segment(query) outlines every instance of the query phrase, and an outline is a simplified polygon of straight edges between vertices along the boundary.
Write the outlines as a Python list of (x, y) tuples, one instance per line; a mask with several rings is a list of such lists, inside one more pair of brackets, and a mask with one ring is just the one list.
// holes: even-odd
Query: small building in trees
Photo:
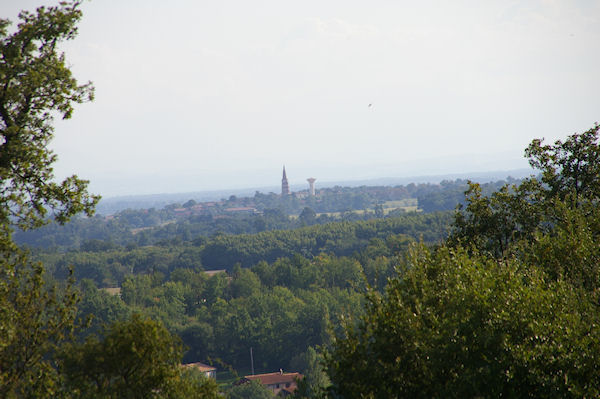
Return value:
[(198, 362), (194, 363), (189, 363), (181, 365), (185, 368), (188, 368), (196, 370), (203, 374), (208, 378), (211, 378), (216, 380), (216, 368), (205, 364), (203, 363)]
[(297, 372), (284, 373), (282, 369), (278, 372), (262, 374), (248, 375), (242, 378), (236, 382), (236, 385), (240, 385), (252, 381), (258, 381), (274, 393), (274, 395), (285, 396), (291, 395), (297, 388), (297, 382), (303, 378), (303, 375)]

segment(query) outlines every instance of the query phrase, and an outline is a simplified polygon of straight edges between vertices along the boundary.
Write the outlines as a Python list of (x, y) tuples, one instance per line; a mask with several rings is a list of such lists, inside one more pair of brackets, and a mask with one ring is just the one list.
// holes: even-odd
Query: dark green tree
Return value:
[(236, 386), (230, 389), (227, 393), (227, 399), (271, 399), (275, 396), (263, 385), (257, 381), (251, 381), (246, 383)]
[(413, 250), (403, 274), (391, 280), (383, 296), (373, 291), (368, 296), (366, 314), (356, 324), (351, 320), (346, 323), (344, 335), (338, 336), (326, 358), (334, 394), (346, 398), (373, 398), (394, 397), (427, 398), (502, 397), (597, 397), (600, 393), (600, 381), (597, 377), (597, 365), (600, 360), (600, 327), (597, 309), (583, 292), (564, 281), (548, 282), (544, 273), (534, 267), (524, 268), (520, 262), (510, 260), (500, 264), (495, 259), (457, 249), (453, 251), (443, 247), (434, 254), (422, 246)]
[(70, 118), (74, 104), (92, 99), (93, 90), (90, 84), (78, 85), (58, 48), (61, 42), (75, 38), (77, 22), (81, 19), (80, 1), (68, 1), (54, 7), (39, 7), (35, 13), (24, 11), (19, 14), (20, 21), (14, 33), (9, 31), (11, 21), (0, 19), (0, 336), (0, 397), (57, 397), (57, 378), (51, 359), (52, 352), (73, 326), (76, 299), (69, 289), (62, 295), (44, 285), (44, 268), (39, 264), (30, 262), (25, 252), (15, 246), (12, 241), (12, 229), (16, 226), (22, 229), (38, 227), (48, 222), (48, 211), (59, 222), (64, 222), (81, 210), (91, 215), (99, 198), (87, 194), (87, 181), (72, 176), (59, 183), (54, 182), (52, 164), (57, 158), (47, 146), (53, 135), (52, 116), (59, 113), (64, 118)]
[(308, 398), (325, 398), (329, 387), (331, 383), (325, 371), (324, 364), (324, 360), (321, 354), (316, 351), (313, 347), (309, 347), (304, 355), (305, 367), (303, 371), (303, 378), (298, 383), (298, 389), (293, 393), (293, 398), (301, 399)]
[(168, 394), (164, 396), (170, 399), (220, 399), (223, 397), (219, 391), (218, 385), (214, 379), (206, 377), (201, 373), (192, 369), (184, 369), (179, 371), (178, 375), (169, 383)]
[(83, 211), (91, 214), (99, 198), (88, 194), (86, 190), (88, 182), (72, 176), (59, 183), (54, 182), (52, 164), (57, 158), (47, 146), (53, 135), (52, 117), (57, 113), (68, 119), (73, 112), (73, 104), (91, 100), (93, 96), (93, 88), (90, 83), (79, 85), (67, 67), (64, 55), (58, 51), (59, 43), (75, 38), (77, 30), (76, 24), (81, 19), (80, 1), (70, 1), (55, 7), (39, 7), (35, 13), (23, 11), (19, 14), (20, 22), (15, 33), (9, 33), (10, 20), (0, 19), (0, 224), (15, 224), (22, 228), (37, 227), (46, 222), (47, 211), (52, 210), (56, 219), (63, 222), (76, 213)]
[(299, 216), (299, 220), (302, 224), (303, 225), (312, 225), (316, 223), (316, 216), (317, 216), (315, 212), (312, 208), (306, 207), (302, 210), (302, 211)]
[(12, 246), (7, 247), (0, 243), (0, 398), (25, 397), (56, 397), (59, 388), (58, 377), (51, 356), (58, 346), (73, 330), (76, 311), (75, 305), (77, 299), (70, 286), (63, 292), (47, 288), (44, 282), (44, 270), (41, 264), (30, 261), (25, 253)]
[(524, 240), (531, 243), (536, 232), (541, 231), (546, 233), (561, 224), (561, 217), (555, 213), (559, 201), (570, 207), (579, 208), (587, 204), (586, 209), (593, 209), (600, 196), (600, 147), (598, 143), (599, 125), (594, 127), (583, 133), (570, 136), (563, 142), (559, 140), (553, 145), (542, 145), (542, 140), (534, 139), (525, 152), (532, 166), (541, 170), (541, 182), (534, 177), (526, 179), (519, 185), (505, 186), (488, 196), (483, 195), (480, 185), (471, 183), (466, 193), (466, 206), (457, 210), (449, 241), (452, 245), (470, 245), (500, 257), (508, 255), (514, 243)]
[(597, 244), (600, 237), (600, 217), (598, 206), (600, 160), (597, 125), (583, 134), (570, 136), (565, 142), (557, 141), (554, 146), (541, 146), (541, 140), (534, 140), (526, 152), (532, 165), (542, 170), (541, 181), (531, 178), (486, 196), (479, 185), (469, 184), (466, 208), (457, 212), (448, 248), (444, 246), (433, 252), (422, 247), (414, 250), (397, 277), (390, 280), (383, 295), (374, 291), (368, 292), (366, 315), (357, 322), (349, 321), (326, 357), (335, 396), (349, 397), (594, 397), (600, 394), (600, 384), (595, 371), (600, 355), (600, 332), (597, 308), (600, 288), (600, 251)]
[(261, 289), (261, 283), (259, 278), (250, 269), (234, 268), (234, 275), (229, 287), (231, 294), (234, 298), (241, 297), (248, 297), (254, 294), (258, 294)]
[(546, 195), (550, 198), (557, 197), (563, 200), (569, 194), (574, 193), (576, 202), (579, 202), (580, 198), (596, 199), (600, 197), (600, 147), (598, 143), (600, 125), (596, 125), (583, 133), (570, 135), (564, 142), (559, 140), (552, 145), (543, 145), (543, 139), (534, 139), (525, 152), (532, 167), (541, 170), (542, 174), (541, 180), (547, 187)]
[(545, 229), (540, 229), (531, 240), (518, 243), (515, 251), (525, 263), (537, 265), (544, 270), (551, 280), (562, 280), (567, 281), (575, 287), (580, 288), (593, 295), (595, 303), (599, 303), (600, 293), (600, 247), (598, 243), (600, 239), (600, 208), (593, 202), (586, 201), (577, 203), (572, 194), (564, 201), (557, 199), (548, 202), (545, 212), (549, 215), (550, 221)]
[(185, 379), (194, 377), (182, 373), (180, 362), (184, 350), (179, 339), (173, 335), (161, 324), (135, 314), (130, 320), (115, 323), (108, 327), (102, 338), (90, 335), (84, 343), (65, 346), (61, 355), (61, 369), (65, 376), (67, 389), (73, 397), (90, 398), (142, 398), (185, 397), (179, 394), (194, 392), (194, 385), (199, 389), (206, 383), (213, 388), (208, 390), (211, 395), (216, 395), (216, 386), (207, 381), (195, 383)]
[(463, 208), (459, 207), (456, 213), (449, 240), (452, 245), (469, 245), (489, 253), (498, 258), (505, 256), (512, 244), (521, 239), (531, 239), (538, 228), (543, 219), (543, 208), (541, 200), (540, 186), (535, 180), (516, 186), (505, 186), (488, 196), (483, 195), (480, 184), (468, 182), (469, 187), (465, 193), (467, 206)]

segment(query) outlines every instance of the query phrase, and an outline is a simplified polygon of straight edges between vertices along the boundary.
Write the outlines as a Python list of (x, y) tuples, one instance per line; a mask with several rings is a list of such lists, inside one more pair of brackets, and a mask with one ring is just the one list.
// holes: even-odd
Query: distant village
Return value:
[[(237, 202), (237, 197), (233, 196), (227, 201), (216, 201), (197, 203), (194, 201), (189, 201), (182, 206), (172, 209), (177, 216), (188, 216), (214, 213), (215, 211), (222, 212), (226, 214), (257, 214), (261, 213), (253, 202), (248, 198), (244, 198), (240, 201), (246, 206), (226, 206), (228, 203)], [(316, 179), (311, 177), (307, 179), (309, 185), (308, 189), (291, 193), (284, 165), (283, 170), (281, 184), (281, 197), (292, 196), (296, 199), (303, 199), (316, 196), (315, 183)]]

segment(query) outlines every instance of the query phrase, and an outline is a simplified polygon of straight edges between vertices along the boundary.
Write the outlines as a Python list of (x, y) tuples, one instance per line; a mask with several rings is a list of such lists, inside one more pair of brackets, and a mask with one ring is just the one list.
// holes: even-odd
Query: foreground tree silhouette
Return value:
[(34, 13), (24, 11), (19, 14), (20, 21), (15, 31), (10, 33), (10, 20), (0, 19), (0, 397), (53, 397), (58, 390), (57, 375), (50, 358), (54, 348), (73, 327), (76, 297), (69, 288), (60, 294), (44, 285), (42, 265), (30, 261), (25, 253), (12, 242), (13, 227), (24, 229), (35, 228), (49, 221), (48, 212), (61, 224), (80, 211), (91, 214), (99, 198), (87, 193), (87, 181), (71, 176), (60, 183), (54, 182), (52, 164), (56, 158), (47, 146), (53, 135), (52, 118), (57, 114), (65, 118), (70, 118), (75, 103), (91, 100), (94, 91), (90, 84), (78, 85), (65, 64), (64, 55), (57, 50), (62, 41), (72, 39), (76, 33), (76, 24), (81, 17), (78, 0), (47, 8), (41, 7)]
[(66, 119), (71, 116), (74, 103), (79, 103), (93, 99), (93, 88), (90, 83), (79, 85), (65, 64), (65, 56), (57, 50), (60, 43), (73, 38), (77, 31), (76, 25), (82, 14), (78, 8), (80, 1), (62, 3), (56, 7), (39, 7), (35, 13), (24, 11), (19, 14), (20, 22), (15, 32), (9, 35), (10, 20), (0, 19), (0, 224), (16, 224), (21, 228), (37, 227), (46, 222), (48, 209), (52, 211), (56, 220), (63, 222), (78, 212), (92, 213), (98, 197), (87, 194), (87, 181), (72, 176), (59, 183), (54, 182), (52, 164), (57, 158), (47, 146), (53, 135), (53, 115), (58, 114)]
[(552, 145), (543, 145), (543, 139), (534, 139), (524, 152), (530, 164), (542, 172), (540, 179), (533, 177), (525, 179), (518, 185), (506, 186), (489, 196), (483, 195), (479, 184), (469, 182), (469, 188), (466, 192), (466, 206), (457, 210), (449, 241), (451, 245), (472, 245), (498, 258), (511, 255), (516, 248), (514, 244), (523, 240), (531, 242), (537, 232), (548, 233), (564, 222), (563, 207), (578, 210), (587, 216), (594, 212), (600, 199), (600, 125), (596, 125), (583, 133), (570, 135), (564, 142), (558, 140)]
[(11, 397), (55, 397), (59, 387), (57, 374), (50, 356), (58, 345), (73, 331), (77, 297), (69, 287), (61, 293), (44, 285), (44, 270), (41, 264), (29, 262), (27, 255), (13, 246), (3, 244), (0, 254), (0, 398)]
[[(57, 7), (39, 7), (35, 13), (24, 11), (19, 14), (20, 22), (13, 33), (9, 33), (10, 20), (0, 19), (0, 398), (69, 397), (83, 392), (83, 397), (165, 397), (217, 397), (217, 388), (214, 382), (202, 380), (180, 370), (181, 346), (160, 324), (138, 318), (111, 326), (103, 340), (90, 338), (83, 346), (74, 345), (59, 349), (74, 330), (77, 299), (70, 282), (61, 291), (45, 286), (43, 265), (28, 260), (27, 253), (13, 244), (12, 233), (15, 227), (25, 230), (38, 227), (53, 220), (63, 224), (80, 211), (92, 216), (98, 197), (87, 193), (88, 182), (72, 176), (59, 183), (54, 181), (52, 165), (56, 158), (47, 146), (53, 135), (53, 117), (58, 114), (65, 118), (71, 117), (74, 104), (93, 99), (93, 88), (90, 83), (79, 85), (65, 64), (64, 55), (58, 51), (59, 43), (75, 38), (81, 15), (79, 0), (61, 2)], [(88, 386), (85, 377), (91, 375), (99, 379), (98, 373), (108, 378), (107, 386), (101, 385), (95, 391)], [(62, 353), (64, 375), (59, 375), (55, 361), (57, 352)], [(99, 350), (113, 357), (103, 359), (89, 354), (97, 354)], [(73, 392), (63, 386), (64, 380), (75, 385)]]
[(597, 365), (600, 360), (600, 326), (595, 305), (587, 299), (585, 293), (562, 281), (548, 283), (542, 270), (527, 267), (514, 260), (499, 264), (495, 259), (464, 251), (441, 248), (435, 254), (423, 247), (414, 247), (405, 272), (390, 281), (383, 295), (372, 291), (367, 297), (366, 315), (356, 323), (349, 321), (345, 327), (345, 335), (337, 338), (327, 357), (328, 372), (332, 381), (334, 397), (353, 398), (441, 398), (514, 397), (579, 398), (600, 396), (600, 382), (597, 376)]
[(596, 124), (585, 132), (571, 135), (565, 141), (557, 140), (553, 145), (543, 144), (543, 139), (534, 139), (525, 151), (531, 165), (542, 172), (541, 180), (546, 186), (545, 193), (547, 198), (557, 198), (564, 200), (567, 196), (572, 195), (577, 204), (582, 199), (595, 199), (600, 198), (600, 146), (598, 142), (600, 125)]

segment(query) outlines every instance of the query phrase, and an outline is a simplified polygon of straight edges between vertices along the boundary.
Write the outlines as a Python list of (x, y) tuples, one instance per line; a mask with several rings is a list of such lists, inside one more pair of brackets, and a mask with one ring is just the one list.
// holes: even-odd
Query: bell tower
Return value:
[(288, 181), (287, 179), (285, 167), (284, 165), (283, 170), (282, 182), (281, 191), (281, 195), (283, 196), (288, 195), (290, 194)]

